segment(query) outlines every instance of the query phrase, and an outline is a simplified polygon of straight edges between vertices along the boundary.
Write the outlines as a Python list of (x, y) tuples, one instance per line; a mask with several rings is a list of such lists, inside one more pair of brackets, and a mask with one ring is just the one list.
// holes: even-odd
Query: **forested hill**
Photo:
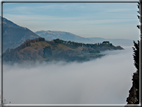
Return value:
[(101, 43), (92, 44), (76, 43), (78, 42), (65, 41), (58, 39), (53, 40), (51, 41), (47, 41), (43, 38), (38, 38), (36, 39), (28, 40), (22, 44), (18, 47), (14, 49), (7, 49), (5, 53), (3, 54), (3, 58), (4, 62), (12, 61), (16, 62), (31, 61), (55, 61), (53, 60), (60, 61), (86, 61), (103, 56), (102, 52), (100, 51), (111, 50), (119, 50), (123, 49), (122, 47), (118, 46), (117, 47), (112, 45), (109, 41), (105, 41)]
[(108, 41), (104, 41), (101, 43), (89, 44), (74, 42), (70, 41), (66, 41), (58, 39), (55, 39), (54, 42), (57, 43), (63, 44), (66, 45), (74, 47), (85, 47), (92, 48), (96, 50), (103, 51), (107, 50), (111, 50), (124, 49), (120, 46), (116, 46), (112, 45), (113, 44)]

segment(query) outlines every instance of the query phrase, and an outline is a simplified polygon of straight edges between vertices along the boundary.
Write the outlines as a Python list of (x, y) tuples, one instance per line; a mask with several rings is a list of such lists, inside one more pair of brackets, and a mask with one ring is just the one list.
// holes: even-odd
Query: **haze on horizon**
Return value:
[(68, 32), (84, 37), (96, 37), (109, 38), (116, 39), (114, 38), (128, 39), (137, 40), (139, 37), (139, 33), (137, 27), (136, 27), (139, 23), (137, 16), (137, 11), (138, 11), (136, 3), (3, 3), (3, 17), (4, 17), (8, 19), (21, 26), (26, 27), (35, 32), (35, 31), (44, 30), (63, 31)]

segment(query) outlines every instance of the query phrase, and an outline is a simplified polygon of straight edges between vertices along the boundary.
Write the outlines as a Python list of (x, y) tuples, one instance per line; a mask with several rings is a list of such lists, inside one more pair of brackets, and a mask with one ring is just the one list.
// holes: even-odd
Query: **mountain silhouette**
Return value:
[(22, 44), (22, 43), (28, 39), (32, 39), (40, 37), (29, 29), (24, 27), (22, 27), (5, 18), (2, 18), (3, 28), (2, 32), (3, 34), (3, 51), (4, 51), (9, 48), (15, 48)]

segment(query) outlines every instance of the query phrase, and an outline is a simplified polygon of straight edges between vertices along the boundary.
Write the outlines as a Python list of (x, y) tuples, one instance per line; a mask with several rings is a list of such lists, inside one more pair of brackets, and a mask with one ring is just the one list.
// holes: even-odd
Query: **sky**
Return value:
[(93, 37), (112, 38), (116, 38), (127, 39), (138, 40), (139, 38), (139, 31), (136, 26), (140, 23), (137, 17), (138, 13), (137, 3), (3, 3), (3, 16), (8, 19), (21, 26), (26, 27), (35, 32), (37, 31), (44, 30), (64, 31), (68, 32), (84, 37)]

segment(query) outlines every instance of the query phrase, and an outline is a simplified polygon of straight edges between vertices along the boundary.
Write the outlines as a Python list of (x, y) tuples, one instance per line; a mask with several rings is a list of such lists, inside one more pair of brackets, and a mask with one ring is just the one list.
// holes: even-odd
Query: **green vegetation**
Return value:
[[(119, 49), (114, 46), (108, 41), (103, 41), (102, 43), (88, 44), (80, 43), (76, 42), (66, 41), (58, 39), (56, 39), (54, 40), (53, 41), (58, 44), (63, 44), (72, 48), (84, 47), (91, 48), (94, 50), (95, 48), (95, 51), (98, 50), (96, 51), (100, 50), (101, 51), (106, 50), (110, 50), (113, 49), (111, 50)], [(124, 48), (121, 48), (119, 45), (120, 49), (122, 49)]]
[(45, 39), (43, 38), (38, 38), (36, 39), (28, 40), (21, 45), (15, 49), (8, 49), (3, 55), (4, 62), (5, 61), (12, 61), (16, 62), (29, 61), (51, 61), (55, 60), (59, 61), (63, 60), (64, 61), (87, 61), (92, 59), (97, 58), (104, 56), (101, 52), (102, 51), (109, 50), (124, 49), (122, 48), (118, 48), (112, 45), (111, 43), (107, 42), (100, 43), (94, 44), (88, 44), (73, 42), (69, 41), (65, 41), (58, 39), (56, 39), (52, 41), (45, 41)]

